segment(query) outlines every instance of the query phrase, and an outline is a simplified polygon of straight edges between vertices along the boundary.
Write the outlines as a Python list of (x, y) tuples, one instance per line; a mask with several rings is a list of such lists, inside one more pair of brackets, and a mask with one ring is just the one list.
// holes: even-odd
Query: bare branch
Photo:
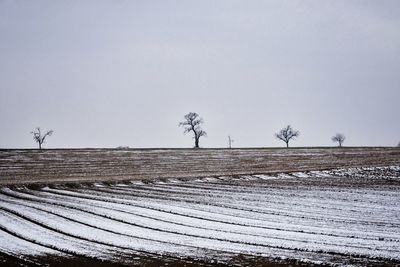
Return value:
[(344, 141), (346, 138), (344, 134), (338, 133), (336, 135), (331, 138), (331, 139), (333, 142), (337, 142), (339, 147), (342, 147), (342, 145)]
[(39, 149), (43, 148), (42, 147), (43, 142), (44, 143), (47, 136), (51, 136), (54, 132), (53, 130), (47, 131), (43, 136), (41, 133), (40, 127), (38, 127), (33, 131), (30, 133), (34, 135), (33, 136), (34, 141), (38, 143), (39, 145)]
[(199, 146), (199, 141), (200, 137), (208, 135), (206, 133), (206, 132), (201, 129), (200, 125), (204, 122), (202, 118), (200, 118), (198, 114), (193, 112), (190, 112), (184, 116), (184, 121), (179, 123), (179, 127), (184, 127), (184, 133), (193, 132), (195, 141), (195, 147), (198, 148)]
[(280, 132), (275, 134), (275, 136), (276, 138), (285, 142), (287, 147), (289, 147), (289, 144), (290, 140), (295, 138), (299, 136), (300, 134), (300, 132), (296, 130), (295, 130), (289, 125), (287, 126), (281, 130), (280, 131)]

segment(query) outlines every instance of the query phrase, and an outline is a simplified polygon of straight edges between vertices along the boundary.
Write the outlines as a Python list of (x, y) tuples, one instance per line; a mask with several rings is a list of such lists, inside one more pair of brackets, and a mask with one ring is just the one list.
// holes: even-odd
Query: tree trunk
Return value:
[(286, 142), (286, 146), (288, 149), (289, 145), (289, 141)]
[(42, 145), (39, 141), (39, 147), (40, 151), (42, 149), (41, 145)]
[(199, 148), (199, 138), (195, 137), (195, 148)]

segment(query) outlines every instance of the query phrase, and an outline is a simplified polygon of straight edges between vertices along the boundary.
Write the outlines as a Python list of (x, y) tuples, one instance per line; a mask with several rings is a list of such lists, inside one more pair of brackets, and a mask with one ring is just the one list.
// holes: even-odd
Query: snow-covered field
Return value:
[(108, 183), (89, 183), (76, 185), (20, 186), (4, 186), (0, 188), (0, 252), (5, 255), (28, 260), (32, 257), (53, 255), (59, 257), (87, 256), (119, 263), (133, 263), (136, 255), (157, 255), (195, 261), (228, 263), (241, 254), (246, 259), (256, 258), (297, 260), (308, 263), (319, 263), (345, 265), (385, 264), (394, 266), (400, 262), (400, 166), (384, 167), (339, 169), (333, 170), (230, 177), (210, 177), (195, 179), (163, 179)]

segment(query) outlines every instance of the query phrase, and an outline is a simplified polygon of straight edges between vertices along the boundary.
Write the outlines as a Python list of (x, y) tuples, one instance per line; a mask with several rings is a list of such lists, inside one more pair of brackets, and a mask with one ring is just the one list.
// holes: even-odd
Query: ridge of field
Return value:
[(166, 178), (188, 178), (195, 177), (248, 175), (284, 172), (307, 171), (346, 167), (379, 166), (400, 165), (400, 148), (370, 147), (347, 147), (345, 148), (292, 148), (288, 149), (276, 148), (207, 149), (67, 149), (47, 149), (43, 150), (25, 149), (0, 149), (0, 185), (15, 184), (56, 183), (124, 180)]

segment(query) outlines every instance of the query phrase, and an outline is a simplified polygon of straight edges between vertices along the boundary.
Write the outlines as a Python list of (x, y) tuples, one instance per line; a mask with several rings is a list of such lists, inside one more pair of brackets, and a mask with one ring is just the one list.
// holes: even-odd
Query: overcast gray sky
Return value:
[(209, 134), (199, 144), (204, 147), (226, 147), (228, 133), (235, 139), (234, 146), (280, 146), (284, 144), (274, 138), (274, 133), (289, 123), (301, 132), (299, 139), (293, 142), (293, 146), (319, 146), (334, 145), (330, 139), (336, 132), (343, 132), (347, 138), (345, 145), (396, 145), (400, 140), (400, 1), (379, 0), (305, 1), (264, 0), (140, 1), (36, 1), (0, 0), (0, 116), (1, 130), (0, 147), (9, 148), (37, 147), (29, 132), (39, 125), (42, 129), (53, 129), (56, 133), (48, 139), (44, 147), (192, 147), (193, 140), (177, 125), (190, 110), (199, 113), (204, 119), (204, 128)]

